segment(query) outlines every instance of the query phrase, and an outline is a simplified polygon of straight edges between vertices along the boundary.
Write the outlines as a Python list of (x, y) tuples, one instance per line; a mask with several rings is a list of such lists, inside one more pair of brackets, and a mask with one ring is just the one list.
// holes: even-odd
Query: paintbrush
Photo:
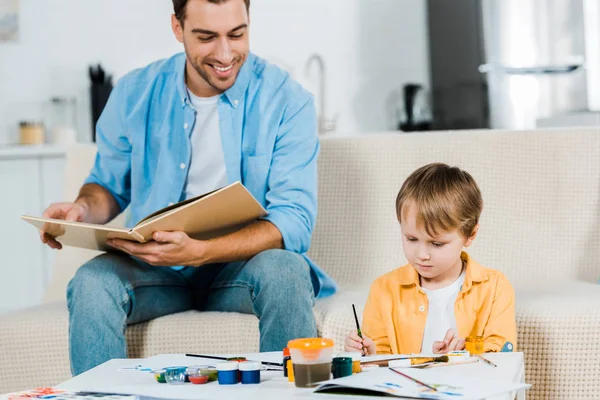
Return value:
[(389, 369), (394, 372), (418, 384), (428, 388), (436, 392), (437, 392), (437, 389), (416, 379), (399, 371), (395, 369), (390, 367)]
[(449, 362), (449, 357), (445, 355), (442, 356), (434, 357), (401, 357), (395, 358), (376, 361), (367, 361), (360, 363), (363, 365), (367, 365), (371, 364), (374, 365), (378, 365), (381, 367), (389, 367), (389, 362), (392, 361), (411, 359), (411, 365), (417, 365), (429, 363), (444, 363)]
[[(185, 354), (185, 356), (202, 358), (220, 360), (226, 361), (232, 357), (223, 357), (217, 356), (203, 355), (189, 354)], [(268, 362), (264, 361), (260, 361), (261, 363), (265, 365), (282, 367), (283, 365), (282, 363)]]
[[(357, 333), (359, 337), (361, 340), (362, 341), (363, 338), (356, 312), (354, 303), (352, 305), (353, 311), (357, 329)], [(366, 350), (361, 341), (362, 348), (362, 355), (366, 355)]]

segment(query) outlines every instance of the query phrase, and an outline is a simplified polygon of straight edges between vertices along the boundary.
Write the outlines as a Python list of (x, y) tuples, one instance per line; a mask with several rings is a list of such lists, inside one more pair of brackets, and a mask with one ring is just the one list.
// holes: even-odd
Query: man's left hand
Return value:
[(160, 231), (154, 233), (152, 237), (153, 241), (148, 242), (143, 244), (131, 241), (119, 239), (111, 239), (107, 241), (108, 245), (122, 251), (147, 263), (154, 266), (200, 266), (204, 264), (202, 256), (203, 253), (202, 248), (205, 242), (192, 239), (185, 233), (180, 231), (172, 232)]

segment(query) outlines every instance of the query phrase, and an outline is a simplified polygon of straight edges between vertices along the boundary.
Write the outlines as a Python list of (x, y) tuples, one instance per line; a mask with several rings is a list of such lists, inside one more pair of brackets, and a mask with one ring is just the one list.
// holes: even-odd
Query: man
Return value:
[[(133, 225), (146, 215), (169, 204), (210, 191), (237, 180), (241, 181), (269, 213), (265, 218), (237, 232), (213, 240), (201, 241), (192, 239), (182, 232), (156, 232), (151, 242), (144, 244), (115, 240), (109, 244), (121, 252), (106, 253), (83, 265), (69, 284), (67, 296), (70, 319), (70, 352), (72, 372), (76, 375), (108, 360), (128, 356), (124, 332), (127, 325), (190, 309), (252, 313), (260, 317), (260, 351), (282, 350), (290, 338), (315, 336), (317, 332), (312, 309), (315, 297), (324, 297), (335, 292), (334, 282), (304, 256), (309, 247), (317, 210), (317, 157), (319, 148), (313, 98), (284, 72), (249, 52), (249, 0), (173, 0), (172, 28), (176, 37), (184, 46), (185, 52), (128, 74), (118, 82), (97, 125), (98, 152), (94, 166), (74, 203), (52, 204), (43, 216), (96, 223), (107, 223), (130, 205), (131, 213), (128, 224)], [(42, 240), (54, 249), (63, 247), (56, 240), (41, 232)]]

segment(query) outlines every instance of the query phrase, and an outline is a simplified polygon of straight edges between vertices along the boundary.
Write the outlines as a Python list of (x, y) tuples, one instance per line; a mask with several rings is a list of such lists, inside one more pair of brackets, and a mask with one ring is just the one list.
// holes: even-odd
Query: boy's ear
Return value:
[(464, 245), (464, 247), (466, 247), (468, 248), (472, 243), (477, 235), (480, 226), (478, 223), (473, 229), (473, 230), (470, 237), (468, 238)]

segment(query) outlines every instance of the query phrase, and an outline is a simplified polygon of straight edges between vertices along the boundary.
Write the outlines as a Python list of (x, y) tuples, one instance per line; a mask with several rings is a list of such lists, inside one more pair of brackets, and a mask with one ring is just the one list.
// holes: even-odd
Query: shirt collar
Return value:
[[(223, 93), (223, 95), (234, 108), (240, 103), (249, 85), (252, 75), (254, 67), (256, 61), (256, 57), (253, 53), (249, 53), (247, 58), (240, 70), (233, 86)], [(183, 107), (186, 103), (190, 101), (187, 91), (185, 81), (185, 70), (187, 57), (184, 52), (176, 62), (176, 81), (178, 93)]]
[[(465, 252), (461, 252), (461, 259), (466, 262), (465, 280), (463, 286), (463, 290), (468, 290), (471, 286), (473, 282), (482, 282), (488, 279), (485, 269)], [(407, 286), (413, 285), (418, 286), (419, 284), (419, 276), (415, 268), (411, 266), (410, 268), (404, 268), (400, 270), (399, 281), (400, 285)]]

